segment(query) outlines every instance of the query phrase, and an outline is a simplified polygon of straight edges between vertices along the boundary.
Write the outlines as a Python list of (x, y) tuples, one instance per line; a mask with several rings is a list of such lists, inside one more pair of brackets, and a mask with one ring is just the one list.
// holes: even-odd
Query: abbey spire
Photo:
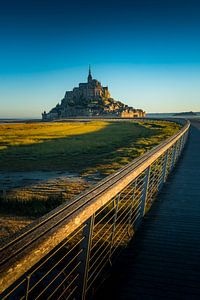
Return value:
[(91, 68), (89, 64), (89, 70), (88, 79), (88, 83), (92, 81)]

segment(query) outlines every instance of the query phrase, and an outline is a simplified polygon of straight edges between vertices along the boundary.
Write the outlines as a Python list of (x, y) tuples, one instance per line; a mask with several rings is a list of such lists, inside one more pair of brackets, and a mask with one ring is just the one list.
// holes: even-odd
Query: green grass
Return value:
[(162, 140), (176, 132), (179, 126), (173, 123), (158, 123), (153, 122), (149, 123), (117, 122), (89, 122), (85, 123), (45, 123), (0, 125), (0, 157), (1, 161), (0, 170), (5, 171), (62, 170), (83, 173), (93, 172), (95, 168), (105, 174), (109, 173), (125, 164), (137, 156), (142, 154), (153, 146), (157, 144)]
[[(136, 157), (143, 154), (147, 151), (178, 131), (180, 126), (174, 123), (153, 121), (149, 122), (132, 122), (128, 121), (118, 122), (112, 122), (92, 121), (94, 122), (74, 123), (45, 123), (23, 124), (14, 124), (0, 125), (0, 171), (6, 172), (17, 171), (38, 171), (42, 170), (51, 171), (53, 170), (75, 172), (84, 178), (92, 175), (98, 173), (99, 178), (105, 177), (130, 162)], [(65, 201), (69, 200), (89, 186), (86, 181), (74, 183), (66, 182), (66, 193), (58, 196), (38, 197), (34, 194), (31, 196), (27, 192), (23, 192), (8, 194), (6, 198), (0, 197), (1, 208), (0, 212), (11, 214), (30, 216), (36, 217), (42, 215)]]

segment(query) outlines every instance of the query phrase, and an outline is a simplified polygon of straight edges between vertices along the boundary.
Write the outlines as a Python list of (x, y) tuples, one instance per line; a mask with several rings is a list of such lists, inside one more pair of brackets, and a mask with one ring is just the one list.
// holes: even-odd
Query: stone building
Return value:
[(61, 104), (57, 104), (49, 113), (44, 112), (42, 115), (43, 120), (61, 119), (64, 118), (73, 117), (102, 116), (125, 117), (123, 118), (134, 117), (145, 117), (145, 112), (140, 109), (135, 109), (126, 105), (119, 101), (114, 100), (111, 96), (107, 86), (102, 86), (98, 80), (92, 78), (90, 67), (88, 77), (86, 83), (79, 83), (79, 87), (75, 87), (72, 91), (66, 91), (64, 98), (61, 100)]

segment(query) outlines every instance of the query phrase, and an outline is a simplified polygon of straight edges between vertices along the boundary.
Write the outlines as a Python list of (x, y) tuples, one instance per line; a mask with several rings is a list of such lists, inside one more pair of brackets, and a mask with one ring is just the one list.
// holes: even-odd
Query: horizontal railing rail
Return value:
[(98, 287), (98, 282), (102, 281), (107, 273), (111, 264), (115, 259), (120, 251), (130, 240), (145, 214), (151, 206), (157, 194), (160, 190), (177, 161), (186, 143), (190, 125), (189, 121), (185, 121), (185, 125), (181, 128), (179, 132), (142, 156), (138, 158), (114, 174), (107, 177), (92, 188), (77, 197), (68, 203), (60, 206), (51, 212), (30, 225), (9, 241), (0, 249), (0, 287), (3, 299), (83, 299), (92, 295), (93, 291)]

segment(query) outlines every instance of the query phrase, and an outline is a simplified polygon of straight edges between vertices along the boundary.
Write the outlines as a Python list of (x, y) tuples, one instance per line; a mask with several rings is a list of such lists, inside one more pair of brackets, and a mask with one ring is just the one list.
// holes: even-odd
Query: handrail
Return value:
[[(17, 233), (15, 237), (10, 239), (6, 240), (6, 243), (0, 248), (0, 252), (5, 249), (12, 244), (16, 243), (15, 242), (36, 229), (45, 223), (52, 220), (52, 218), (59, 214), (64, 210), (68, 209), (73, 204), (79, 201), (84, 197), (85, 197), (92, 192), (94, 192), (97, 190), (106, 183), (111, 181), (111, 179), (115, 178), (121, 174), (123, 174), (122, 177), (124, 176), (124, 171), (128, 169), (129, 171), (130, 167), (135, 167), (136, 163), (138, 163), (138, 161), (142, 161), (143, 162), (146, 158), (146, 156), (151, 156), (152, 153), (159, 151), (160, 148), (163, 148), (164, 145), (169, 143), (174, 140), (177, 135), (178, 137), (184, 128), (183, 129), (182, 127), (181, 132), (176, 133), (174, 136), (170, 137), (165, 141), (159, 145), (156, 146), (151, 150), (147, 152), (143, 155), (139, 157), (138, 157), (124, 167), (115, 172), (115, 173), (108, 176), (104, 179), (102, 180), (94, 186), (86, 191), (87, 192), (82, 193), (76, 197), (69, 203), (61, 205), (47, 214), (42, 217), (38, 218), (35, 222), (33, 222), (23, 230), (20, 231), (20, 235)], [(186, 123), (184, 127), (188, 127)], [(0, 265), (2, 263), (1, 259), (0, 261)], [(146, 120), (142, 118), (141, 120)], [(158, 119), (154, 119), (152, 120), (156, 120)], [(113, 119), (116, 121), (114, 118)]]
[[(0, 283), (0, 292), (4, 292), (6, 300), (7, 289), (10, 292), (11, 287), (21, 278), (22, 285), (35, 271), (31, 271), (42, 259), (46, 259), (50, 262), (50, 254), (66, 240), (66, 238), (71, 236), (81, 227), (86, 225), (93, 230), (96, 225), (97, 213), (101, 210), (108, 205), (115, 203), (116, 207), (114, 208), (115, 214), (113, 218), (117, 220), (119, 213), (118, 201), (125, 201), (119, 196), (133, 185), (137, 187), (135, 191), (134, 205), (137, 209), (137, 213), (139, 217), (134, 216), (134, 222), (130, 223), (135, 230), (138, 225), (138, 218), (141, 219), (151, 203), (153, 198), (160, 188), (176, 162), (185, 144), (190, 125), (190, 121), (186, 121), (186, 123), (179, 132), (142, 156), (138, 158), (114, 174), (107, 177), (96, 185), (73, 200), (68, 204), (63, 204), (48, 214), (38, 220), (29, 226), (13, 239), (11, 240), (0, 249), (0, 270), (1, 274)], [(84, 275), (76, 286), (79, 294), (78, 298), (84, 298), (93, 282), (90, 284), (90, 278), (94, 279), (94, 275), (89, 278), (91, 253), (89, 244), (92, 243), (93, 234), (90, 232), (87, 238), (86, 246), (81, 245), (80, 249), (83, 249), (85, 262), (83, 270), (79, 270), (79, 278), (84, 272)], [(113, 249), (113, 243), (116, 233), (116, 225), (113, 220), (112, 226), (113, 226), (110, 242), (107, 247), (110, 247), (109, 254), (109, 261), (111, 257)], [(111, 223), (107, 221), (104, 227)], [(110, 211), (107, 207), (109, 217)], [(159, 173), (158, 179), (156, 172)], [(26, 294), (27, 292), (27, 283), (26, 285)], [(35, 289), (33, 287), (30, 292)]]

